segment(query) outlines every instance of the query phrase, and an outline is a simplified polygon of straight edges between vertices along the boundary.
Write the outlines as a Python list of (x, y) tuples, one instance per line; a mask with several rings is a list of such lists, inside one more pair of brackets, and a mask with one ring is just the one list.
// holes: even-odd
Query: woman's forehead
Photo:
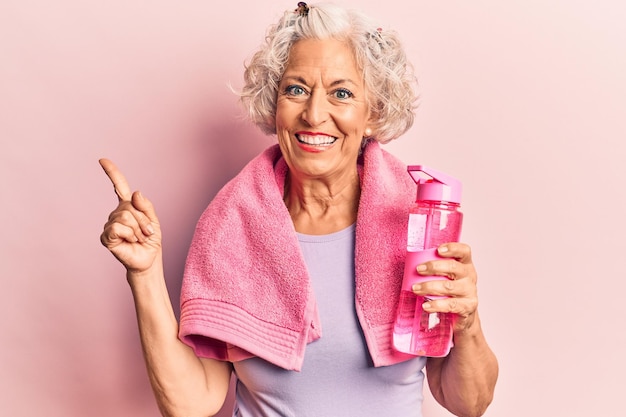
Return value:
[(349, 45), (345, 42), (333, 39), (308, 39), (296, 42), (292, 47), (285, 71), (285, 76), (291, 76), (301, 72), (304, 73), (317, 73), (335, 78), (343, 78), (348, 79), (355, 83), (360, 83), (362, 78), (361, 72), (357, 69), (356, 60), (353, 51)]

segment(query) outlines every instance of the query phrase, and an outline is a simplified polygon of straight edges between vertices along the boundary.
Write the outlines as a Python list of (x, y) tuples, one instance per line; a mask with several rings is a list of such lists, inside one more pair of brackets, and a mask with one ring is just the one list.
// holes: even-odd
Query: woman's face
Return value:
[(291, 50), (289, 60), (279, 86), (276, 113), (276, 126), (279, 145), (293, 176), (301, 178), (320, 178), (332, 180), (346, 174), (354, 174), (356, 170), (356, 163), (365, 129), (368, 127), (369, 109), (362, 73), (358, 70), (353, 53), (345, 43), (331, 39), (323, 40), (302, 40), (295, 43)]

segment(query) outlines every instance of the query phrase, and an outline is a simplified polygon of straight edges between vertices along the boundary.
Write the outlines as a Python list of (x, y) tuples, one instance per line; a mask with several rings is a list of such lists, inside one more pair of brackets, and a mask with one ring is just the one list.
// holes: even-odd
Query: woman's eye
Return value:
[(290, 85), (285, 90), (287, 94), (295, 96), (302, 95), (306, 93), (305, 89), (303, 87), (296, 85)]
[(334, 96), (339, 99), (344, 100), (353, 97), (353, 96), (352, 92), (346, 89), (342, 88), (340, 89), (339, 89), (334, 92)]

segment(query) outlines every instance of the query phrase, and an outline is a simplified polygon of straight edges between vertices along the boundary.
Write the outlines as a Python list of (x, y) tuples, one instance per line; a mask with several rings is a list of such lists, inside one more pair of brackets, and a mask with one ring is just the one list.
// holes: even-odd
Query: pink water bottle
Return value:
[(459, 241), (463, 215), (460, 210), (461, 182), (446, 174), (421, 165), (408, 166), (408, 172), (417, 184), (417, 195), (415, 204), (410, 208), (408, 224), (407, 253), (401, 294), (393, 334), (393, 344), (396, 350), (415, 355), (433, 357), (443, 357), (448, 354), (453, 344), (452, 337), (454, 313), (427, 313), (422, 308), (422, 304), (437, 297), (426, 297), (416, 296), (411, 289), (414, 283), (426, 281), (448, 279), (442, 276), (422, 276), (417, 274), (416, 267), (422, 263), (439, 258), (436, 248), (442, 243)]

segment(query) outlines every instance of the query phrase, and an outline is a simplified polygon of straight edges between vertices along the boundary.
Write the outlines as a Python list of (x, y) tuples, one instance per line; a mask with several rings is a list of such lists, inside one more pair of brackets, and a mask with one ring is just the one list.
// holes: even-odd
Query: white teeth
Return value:
[(334, 137), (323, 135), (317, 135), (313, 136), (309, 135), (297, 135), (298, 141), (311, 145), (326, 145), (331, 144), (337, 139)]

